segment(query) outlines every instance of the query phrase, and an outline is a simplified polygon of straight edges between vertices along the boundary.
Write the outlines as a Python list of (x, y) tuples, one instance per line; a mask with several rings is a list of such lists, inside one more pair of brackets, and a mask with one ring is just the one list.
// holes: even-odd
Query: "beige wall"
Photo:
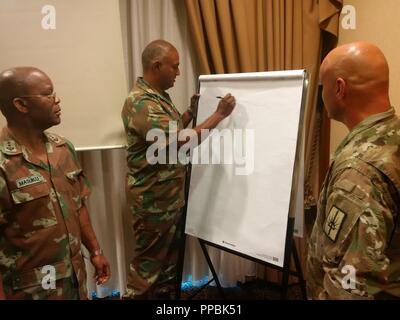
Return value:
[[(351, 5), (355, 7), (356, 13), (356, 30), (345, 29), (341, 26), (339, 32), (339, 44), (362, 40), (373, 42), (380, 47), (386, 56), (390, 67), (390, 90), (391, 102), (400, 115), (400, 61), (399, 57), (400, 51), (400, 0), (385, 0), (381, 1), (371, 0), (345, 0), (343, 5)], [(332, 120), (331, 135), (331, 154), (335, 149), (348, 132), (347, 128), (340, 123)], [(341, 20), (345, 17), (342, 13)]]
[[(121, 109), (128, 90), (126, 83), (121, 30), (119, 5), (118, 1), (104, 0), (0, 0), (0, 71), (14, 66), (29, 65), (35, 66), (46, 72), (53, 80), (55, 93), (61, 98), (62, 121), (59, 126), (51, 128), (50, 131), (64, 135), (72, 141), (77, 148), (108, 148), (125, 144), (125, 136), (120, 115)], [(48, 4), (55, 8), (55, 29), (48, 29), (42, 25), (48, 15), (41, 12)], [(0, 127), (5, 126), (5, 120), (0, 114)]]

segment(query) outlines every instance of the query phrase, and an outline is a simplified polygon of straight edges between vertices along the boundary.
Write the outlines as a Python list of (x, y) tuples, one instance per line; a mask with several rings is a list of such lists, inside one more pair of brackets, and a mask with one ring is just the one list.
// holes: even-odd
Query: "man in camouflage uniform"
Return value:
[[(184, 187), (185, 183), (186, 167), (180, 163), (168, 163), (150, 163), (145, 154), (154, 141), (147, 141), (146, 136), (152, 129), (158, 129), (165, 134), (165, 142), (163, 146), (158, 140), (160, 148), (179, 148), (185, 141), (174, 144), (172, 137), (189, 124), (192, 119), (194, 107), (197, 103), (198, 95), (193, 96), (191, 100), (191, 107), (182, 116), (171, 100), (166, 90), (173, 87), (176, 76), (180, 75), (179, 66), (179, 56), (175, 47), (163, 40), (157, 40), (150, 43), (144, 50), (142, 55), (143, 77), (139, 77), (134, 87), (125, 101), (122, 113), (122, 117), (127, 137), (127, 161), (129, 170), (126, 183), (127, 196), (131, 212), (133, 216), (133, 228), (135, 239), (135, 250), (128, 275), (127, 288), (124, 298), (129, 299), (168, 299), (173, 298), (177, 283), (177, 263), (180, 246), (182, 209), (185, 203)], [(193, 134), (199, 136), (201, 129), (211, 129), (231, 113), (235, 104), (234, 97), (228, 94), (220, 102), (216, 111), (205, 122), (193, 129)]]
[(91, 262), (95, 266), (97, 282), (102, 283), (108, 280), (110, 273), (109, 265), (102, 253), (91, 225), (85, 202), (90, 193), (87, 181), (78, 162), (74, 147), (69, 141), (57, 135), (44, 132), (47, 128), (60, 123), (60, 102), (53, 91), (53, 85), (48, 76), (38, 69), (30, 67), (19, 67), (3, 71), (0, 75), (0, 108), (7, 121), (7, 125), (0, 134), (0, 290), (0, 298), (11, 299), (87, 299), (85, 266), (81, 249), (82, 242), (91, 253)]
[(322, 63), (320, 73), (323, 89), (323, 99), (330, 118), (337, 120), (345, 124), (350, 132), (335, 152), (320, 195), (317, 218), (310, 239), (307, 266), (307, 282), (309, 297), (315, 299), (400, 299), (400, 240), (399, 227), (400, 185), (400, 121), (390, 103), (388, 91), (389, 83), (389, 69), (383, 53), (374, 45), (363, 42), (357, 42), (338, 47), (331, 52)]

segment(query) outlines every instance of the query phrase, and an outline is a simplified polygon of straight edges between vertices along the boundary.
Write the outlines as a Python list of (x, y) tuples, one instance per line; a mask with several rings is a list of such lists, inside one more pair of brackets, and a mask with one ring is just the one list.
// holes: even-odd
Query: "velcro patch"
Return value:
[(338, 207), (333, 206), (330, 211), (325, 221), (323, 229), (328, 238), (335, 242), (339, 234), (339, 232), (347, 215), (346, 213), (337, 208)]
[(43, 177), (38, 175), (31, 175), (33, 176), (26, 177), (16, 180), (17, 189), (18, 188), (20, 188), (35, 184), (40, 183), (45, 181)]

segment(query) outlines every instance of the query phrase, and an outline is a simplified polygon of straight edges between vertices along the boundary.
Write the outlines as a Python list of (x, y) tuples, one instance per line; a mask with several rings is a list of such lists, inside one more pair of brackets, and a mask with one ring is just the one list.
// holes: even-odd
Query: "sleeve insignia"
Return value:
[(329, 213), (325, 221), (323, 229), (324, 229), (324, 232), (328, 238), (334, 242), (335, 242), (339, 234), (339, 232), (341, 228), (346, 217), (346, 213), (345, 213), (336, 207), (334, 205), (329, 212)]

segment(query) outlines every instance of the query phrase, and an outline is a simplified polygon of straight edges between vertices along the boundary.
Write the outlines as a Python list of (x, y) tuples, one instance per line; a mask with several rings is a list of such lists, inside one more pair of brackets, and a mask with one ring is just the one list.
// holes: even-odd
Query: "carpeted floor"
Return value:
[[(239, 283), (235, 288), (223, 288), (225, 299), (230, 300), (281, 300), (280, 291), (280, 287), (276, 284), (260, 280), (256, 280), (243, 284)], [(199, 292), (199, 288), (194, 288), (183, 290), (180, 297), (184, 300), (192, 299), (195, 300), (219, 300), (224, 299), (218, 290), (216, 286), (207, 286)], [(287, 299), (290, 300), (301, 300), (303, 299), (300, 288), (297, 284), (288, 288)]]

